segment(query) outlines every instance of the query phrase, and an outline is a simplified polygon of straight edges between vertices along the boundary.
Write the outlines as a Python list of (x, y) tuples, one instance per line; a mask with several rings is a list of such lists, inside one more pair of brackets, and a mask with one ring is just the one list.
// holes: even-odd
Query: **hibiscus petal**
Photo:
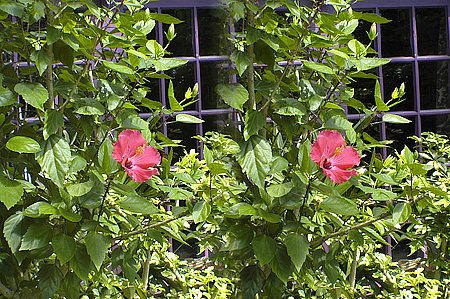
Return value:
[(323, 169), (327, 177), (333, 182), (339, 184), (343, 183), (349, 180), (353, 174), (354, 175), (357, 176), (358, 174), (355, 169), (345, 170), (338, 167), (333, 167), (333, 166), (329, 169)]
[(113, 144), (114, 149), (113, 152), (113, 158), (121, 164), (124, 157), (129, 158), (133, 157), (136, 153), (137, 148), (145, 145), (146, 141), (141, 132), (137, 130), (132, 130), (129, 129), (122, 131), (119, 135), (117, 142)]
[(345, 142), (342, 136), (338, 131), (334, 130), (325, 130), (320, 132), (317, 138), (316, 142), (313, 143), (311, 147), (311, 157), (315, 162), (319, 164), (323, 157), (324, 158), (329, 159), (335, 155), (336, 149), (340, 147), (345, 146)]
[(132, 159), (132, 163), (142, 168), (149, 168), (161, 163), (161, 158), (160, 154), (157, 149), (151, 146), (147, 146), (142, 154), (138, 154), (137, 156)]
[(359, 164), (360, 162), (360, 156), (356, 150), (352, 147), (345, 147), (343, 150), (342, 154), (336, 156), (330, 161), (332, 165), (332, 166), (336, 166), (342, 169), (347, 169)]
[(154, 175), (159, 175), (158, 169), (154, 168), (146, 169), (140, 167), (136, 165), (133, 165), (129, 168), (125, 168), (125, 169), (127, 173), (134, 181), (139, 183), (143, 183), (147, 181)]

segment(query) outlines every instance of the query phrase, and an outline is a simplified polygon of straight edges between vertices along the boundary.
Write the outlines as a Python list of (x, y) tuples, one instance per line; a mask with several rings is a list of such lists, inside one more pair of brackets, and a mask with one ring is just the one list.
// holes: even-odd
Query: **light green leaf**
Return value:
[(198, 223), (202, 222), (206, 220), (210, 214), (211, 210), (211, 208), (210, 204), (206, 201), (200, 201), (195, 204), (192, 215), (193, 215), (194, 223)]
[(179, 24), (183, 22), (183, 21), (176, 18), (168, 14), (156, 13), (149, 13), (149, 17), (154, 20), (162, 23), (169, 24)]
[(359, 211), (356, 204), (353, 202), (343, 197), (335, 196), (330, 196), (326, 198), (320, 203), (320, 208), (321, 208), (326, 211), (340, 215), (355, 215), (359, 214)]
[(186, 123), (196, 124), (204, 122), (205, 121), (194, 116), (186, 114), (177, 114), (176, 116), (176, 120), (177, 122)]
[(243, 111), (243, 104), (246, 103), (249, 98), (249, 93), (245, 87), (238, 83), (232, 84), (218, 84), (216, 87), (216, 91), (222, 98), (227, 104), (233, 108)]
[(273, 184), (267, 187), (266, 190), (269, 195), (273, 197), (281, 197), (289, 193), (294, 186), (294, 183), (292, 182), (286, 182), (288, 183), (277, 184)]
[(129, 195), (119, 202), (119, 206), (128, 211), (133, 212), (131, 213), (149, 214), (153, 214), (160, 213), (160, 210), (152, 203), (144, 198), (137, 195)]
[(11, 91), (7, 88), (0, 86), (0, 107), (7, 106), (11, 105), (17, 102), (17, 99)]
[(404, 202), (399, 202), (395, 207), (393, 213), (393, 224), (399, 224), (405, 222), (406, 222), (411, 214), (412, 210), (411, 206), (408, 203)]
[(255, 184), (261, 188), (264, 188), (265, 183), (265, 179), (267, 175), (270, 170), (272, 158), (272, 149), (270, 143), (265, 139), (258, 135), (252, 135), (248, 140), (241, 143), (241, 150), (239, 160), (239, 162), (242, 167), (244, 172), (252, 179)]
[(258, 133), (263, 127), (266, 122), (266, 120), (262, 114), (258, 111), (256, 110), (250, 109), (246, 111), (245, 121), (245, 125), (243, 134), (244, 136), (244, 140), (246, 141), (253, 135), (258, 134)]
[(19, 250), (29, 250), (41, 248), (49, 244), (52, 238), (53, 232), (51, 226), (35, 223), (30, 225), (27, 231), (23, 237), (22, 244)]
[(376, 84), (374, 93), (375, 101), (377, 108), (378, 111), (389, 111), (389, 107), (384, 103), (382, 99), (380, 85), (378, 80), (376, 80)]
[(174, 89), (172, 80), (170, 80), (168, 90), (168, 96), (170, 105), (170, 109), (174, 111), (182, 111), (183, 109), (183, 108), (176, 99), (174, 93)]
[(23, 187), (21, 183), (14, 180), (12, 180), (8, 178), (3, 175), (0, 175), (0, 201), (3, 202), (8, 210), (19, 202), (24, 192)]
[(69, 211), (64, 210), (66, 209), (60, 208), (58, 209), (60, 213), (63, 217), (69, 221), (73, 222), (77, 222), (81, 221), (82, 217), (81, 214), (76, 213)]
[(114, 159), (112, 155), (113, 150), (113, 146), (111, 142), (105, 141), (100, 147), (98, 155), (98, 161), (101, 168), (105, 173), (110, 174), (111, 174), (117, 171), (119, 165)]
[(320, 73), (323, 73), (333, 75), (334, 73), (334, 72), (331, 68), (324, 64), (305, 60), (301, 60), (305, 67), (309, 68)]
[(401, 116), (393, 114), (385, 114), (382, 116), (382, 120), (385, 122), (391, 123), (402, 124), (410, 123), (412, 121)]
[(110, 61), (102, 61), (105, 67), (106, 67), (111, 70), (115, 71), (122, 74), (128, 75), (132, 75), (136, 72), (134, 70), (125, 65), (117, 63)]
[(64, 124), (64, 119), (62, 114), (56, 110), (54, 109), (47, 109), (45, 115), (44, 126), (43, 135), (45, 140), (47, 140), (50, 135), (57, 133), (59, 129), (63, 128)]
[(59, 135), (53, 134), (45, 141), (41, 145), (42, 150), (36, 154), (36, 158), (41, 166), (42, 171), (48, 173), (50, 177), (57, 186), (63, 187), (63, 183), (66, 175), (69, 169), (69, 164), (71, 157), (70, 147), (66, 140)]
[(259, 235), (254, 238), (253, 237), (252, 246), (255, 254), (258, 260), (260, 261), (261, 265), (264, 265), (268, 263), (273, 259), (275, 255), (277, 250), (277, 246), (276, 241), (272, 238), (268, 236), (264, 235)]
[(24, 216), (21, 211), (16, 213), (8, 217), (4, 223), (3, 233), (13, 254), (17, 253), (20, 247), (22, 239), (22, 223)]
[(20, 95), (21, 95), (26, 102), (37, 109), (44, 110), (43, 105), (49, 98), (49, 95), (47, 89), (39, 83), (19, 83), (15, 85), (14, 90)]
[(277, 156), (273, 159), (271, 168), (269, 174), (273, 174), (278, 173), (288, 168), (289, 164), (289, 163), (286, 159), (281, 156)]
[(92, 181), (88, 181), (86, 182), (74, 184), (68, 185), (67, 184), (66, 188), (68, 192), (71, 196), (77, 196), (75, 197), (81, 196), (87, 193), (91, 190), (94, 185), (94, 182)]
[(85, 240), (87, 252), (91, 258), (93, 263), (98, 271), (102, 265), (107, 253), (110, 242), (109, 238), (104, 235), (97, 232), (90, 231), (85, 237)]
[(71, 237), (64, 234), (59, 234), (55, 236), (54, 236), (52, 240), (52, 246), (59, 260), (61, 265), (62, 265), (70, 261), (75, 254), (76, 250), (76, 244), (75, 240)]
[(0, 2), (0, 10), (1, 10), (11, 15), (15, 16), (22, 19), (25, 13), (25, 9), (24, 5), (18, 3), (14, 1), (7, 1), (3, 0), (1, 1)]
[(140, 64), (140, 68), (147, 68), (154, 67), (156, 72), (166, 71), (171, 69), (176, 68), (185, 64), (188, 63), (188, 60), (185, 60), (173, 58), (163, 58), (159, 59), (149, 59), (145, 60), (145, 65), (141, 66)]
[(103, 115), (106, 111), (105, 107), (98, 101), (94, 99), (90, 98), (85, 98), (77, 101), (77, 108), (75, 112), (79, 114), (88, 115)]
[(309, 252), (309, 247), (310, 245), (306, 237), (298, 233), (292, 233), (287, 235), (285, 239), (285, 244), (289, 255), (297, 271), (301, 271), (300, 270), (303, 264), (306, 259), (306, 257)]
[(22, 153), (36, 153), (40, 151), (41, 149), (39, 143), (33, 139), (29, 137), (23, 136), (15, 136), (8, 140), (8, 141), (6, 145), (7, 148), (12, 151)]
[(260, 208), (258, 210), (258, 214), (265, 220), (268, 222), (273, 223), (279, 223), (282, 219), (282, 217), (280, 215), (272, 213), (270, 213)]

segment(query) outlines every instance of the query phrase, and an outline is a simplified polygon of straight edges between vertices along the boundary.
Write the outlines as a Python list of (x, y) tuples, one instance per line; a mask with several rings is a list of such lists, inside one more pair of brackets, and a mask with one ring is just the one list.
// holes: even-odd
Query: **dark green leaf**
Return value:
[(334, 72), (331, 68), (324, 64), (310, 61), (304, 60), (300, 60), (303, 62), (304, 66), (318, 72), (333, 75), (334, 73)]
[(227, 104), (233, 108), (243, 111), (243, 105), (249, 98), (249, 93), (245, 87), (238, 83), (232, 84), (218, 84), (216, 87), (216, 91), (222, 98)]
[(289, 257), (285, 246), (283, 245), (279, 245), (277, 251), (276, 255), (272, 260), (270, 264), (272, 268), (272, 270), (282, 282), (286, 285), (289, 277), (293, 271), (292, 263), (290, 258)]
[(52, 44), (59, 40), (61, 38), (62, 34), (60, 30), (56, 29), (56, 28), (51, 26), (47, 26), (47, 44)]
[(87, 251), (93, 262), (98, 271), (101, 267), (108, 251), (108, 248), (110, 244), (110, 240), (104, 235), (96, 232), (91, 231), (86, 235), (85, 239), (86, 247)]
[(144, 198), (137, 195), (129, 195), (119, 202), (119, 206), (126, 210), (131, 212), (134, 213), (149, 214), (153, 214), (160, 213), (160, 209), (156, 208), (154, 204)]
[(230, 58), (232, 62), (234, 62), (238, 71), (239, 76), (243, 76), (242, 75), (247, 68), (250, 63), (250, 59), (247, 54), (246, 52), (242, 52), (238, 50), (236, 50), (231, 54)]
[(263, 289), (265, 297), (263, 298), (272, 299), (281, 299), (283, 295), (285, 288), (285, 287), (282, 281), (277, 277), (275, 273), (271, 272), (268, 278), (267, 279)]
[(80, 297), (81, 279), (77, 277), (75, 273), (69, 271), (66, 275), (62, 284), (62, 289), (63, 287), (65, 297), (68, 299), (77, 299)]
[(77, 222), (81, 221), (82, 217), (81, 214), (76, 213), (69, 211), (64, 210), (66, 209), (60, 208), (58, 209), (60, 213), (63, 217), (69, 221), (73, 222)]
[(91, 260), (87, 252), (86, 248), (84, 244), (77, 244), (76, 252), (73, 258), (71, 259), (70, 264), (71, 267), (77, 276), (83, 280), (86, 281), (88, 280), (88, 275), (92, 268), (92, 265)]
[(138, 264), (134, 258), (132, 257), (128, 257), (130, 258), (124, 258), (123, 262), (121, 266), (121, 267), (124, 272), (125, 276), (128, 280), (132, 282), (136, 278), (137, 274), (137, 272), (139, 269)]
[(76, 244), (75, 240), (71, 237), (64, 234), (59, 234), (55, 236), (54, 236), (52, 240), (52, 246), (55, 253), (59, 260), (61, 265), (62, 265), (70, 261), (75, 254), (76, 250)]
[(26, 102), (37, 109), (44, 110), (43, 105), (49, 98), (49, 95), (47, 89), (39, 83), (18, 83), (13, 89), (20, 95), (21, 95)]
[(105, 141), (100, 147), (98, 155), (98, 161), (102, 170), (107, 174), (111, 174), (117, 171), (119, 165), (114, 159), (112, 155), (113, 150), (113, 146), (111, 142), (107, 141)]
[(258, 111), (256, 110), (250, 109), (246, 111), (245, 120), (245, 126), (243, 134), (244, 136), (244, 140), (246, 141), (253, 135), (258, 134), (258, 132), (262, 129), (266, 122), (266, 120), (262, 114)]
[(42, 76), (43, 73), (47, 68), (50, 62), (50, 60), (46, 53), (45, 54), (45, 50), (40, 50), (32, 53), (31, 58), (30, 56), (31, 59), (35, 64), (40, 76)]
[(19, 250), (29, 250), (41, 248), (49, 244), (52, 238), (53, 232), (51, 226), (39, 224), (35, 223), (35, 224), (30, 225), (27, 231), (23, 237), (22, 244)]
[(241, 283), (241, 288), (243, 292), (243, 299), (253, 299), (258, 292), (260, 292), (265, 282), (265, 276), (263, 271), (256, 265), (246, 266), (240, 273)]
[(289, 255), (297, 271), (301, 271), (300, 270), (303, 264), (306, 259), (306, 257), (309, 252), (309, 243), (306, 237), (298, 233), (292, 233), (287, 235), (285, 239), (285, 244)]
[(193, 215), (194, 223), (197, 223), (202, 222), (206, 220), (210, 214), (211, 210), (211, 208), (210, 204), (206, 201), (200, 201), (195, 204), (192, 215)]
[(7, 1), (3, 0), (1, 1), (0, 2), (0, 10), (1, 10), (11, 15), (15, 16), (22, 19), (25, 13), (25, 7), (21, 4), (17, 3), (14, 1)]
[(362, 13), (360, 18), (368, 22), (373, 23), (382, 24), (390, 22), (391, 20), (385, 18), (376, 14), (372, 13)]
[(40, 151), (41, 149), (39, 143), (33, 139), (29, 137), (23, 136), (15, 136), (8, 140), (8, 141), (6, 145), (7, 148), (12, 151), (22, 153), (36, 153)]
[(22, 184), (14, 180), (12, 180), (6, 177), (2, 174), (0, 174), (0, 201), (3, 202), (8, 210), (19, 202), (24, 192)]
[(42, 171), (47, 172), (55, 184), (63, 188), (63, 183), (66, 175), (69, 169), (69, 164), (71, 157), (70, 147), (66, 140), (62, 137), (58, 135), (54, 134), (41, 144), (42, 150), (36, 154), (36, 158), (40, 165), (41, 165)]
[(265, 139), (258, 135), (252, 135), (248, 140), (241, 143), (241, 151), (239, 159), (239, 163), (240, 163), (244, 172), (248, 174), (255, 184), (261, 188), (264, 188), (265, 183), (265, 179), (267, 175), (270, 170), (272, 158), (272, 149), (270, 143)]
[(39, 272), (38, 272), (37, 276), (39, 280), (39, 288), (41, 291), (42, 298), (52, 298), (55, 293), (60, 287), (62, 283), (64, 277), (60, 269), (56, 265), (52, 264), (43, 264), (40, 268)]
[(272, 238), (268, 236), (264, 235), (259, 235), (252, 239), (252, 246), (255, 254), (258, 260), (260, 261), (261, 265), (264, 265), (268, 263), (272, 260), (275, 255), (277, 250), (277, 246), (276, 241)]
[(98, 101), (94, 99), (90, 98), (83, 98), (85, 99), (78, 100), (77, 103), (77, 108), (75, 112), (79, 114), (86, 115), (103, 115), (106, 111), (105, 107)]
[(64, 124), (64, 119), (62, 114), (56, 110), (54, 109), (47, 109), (45, 115), (44, 126), (43, 135), (45, 140), (47, 140), (48, 139), (50, 135), (55, 134), (59, 131), (58, 130), (63, 128)]

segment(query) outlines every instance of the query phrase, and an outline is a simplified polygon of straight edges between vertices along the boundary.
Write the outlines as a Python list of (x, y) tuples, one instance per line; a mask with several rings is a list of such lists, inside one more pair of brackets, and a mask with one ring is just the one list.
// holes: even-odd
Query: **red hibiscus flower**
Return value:
[(136, 182), (141, 183), (148, 181), (153, 175), (159, 175), (158, 171), (154, 166), (161, 163), (161, 157), (158, 151), (153, 147), (148, 145), (142, 134), (137, 130), (131, 130), (127, 129), (120, 133), (117, 142), (113, 144), (114, 149), (112, 153), (114, 159), (121, 164), (129, 176)]
[(320, 132), (316, 141), (312, 144), (311, 151), (311, 157), (324, 171), (327, 177), (332, 181), (339, 184), (348, 181), (352, 175), (358, 175), (355, 169), (348, 169), (360, 164), (360, 156), (356, 150), (352, 147), (346, 146), (345, 142), (341, 134), (335, 130), (325, 130)]

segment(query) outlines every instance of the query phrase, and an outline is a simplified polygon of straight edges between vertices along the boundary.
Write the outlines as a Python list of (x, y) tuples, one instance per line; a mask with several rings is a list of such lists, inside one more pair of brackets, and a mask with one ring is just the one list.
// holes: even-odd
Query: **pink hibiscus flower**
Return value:
[(120, 133), (117, 142), (113, 144), (114, 149), (112, 153), (114, 159), (121, 164), (129, 176), (136, 182), (141, 183), (148, 181), (153, 175), (159, 175), (158, 171), (154, 166), (161, 163), (161, 157), (158, 151), (153, 147), (148, 145), (141, 132), (134, 130), (127, 129)]
[(339, 184), (348, 181), (352, 175), (358, 175), (355, 169), (348, 169), (360, 164), (360, 156), (356, 150), (352, 147), (346, 146), (344, 139), (338, 131), (334, 130), (325, 130), (320, 132), (316, 141), (312, 144), (311, 151), (311, 157), (324, 171), (327, 177), (332, 181)]

